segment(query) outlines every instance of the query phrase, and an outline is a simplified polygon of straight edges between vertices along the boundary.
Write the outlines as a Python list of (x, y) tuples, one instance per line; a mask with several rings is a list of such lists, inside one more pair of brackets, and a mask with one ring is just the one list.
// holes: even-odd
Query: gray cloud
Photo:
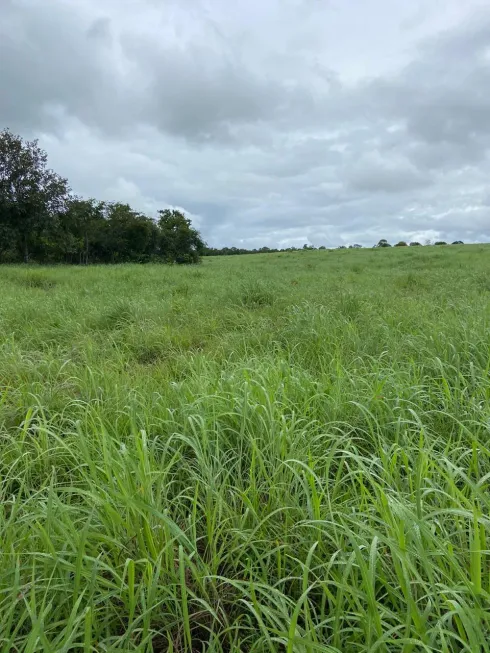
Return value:
[(398, 238), (490, 239), (490, 202), (486, 184), (490, 171), (490, 100), (486, 91), (490, 83), (490, 10), (482, 0), (447, 0), (444, 15), (431, 5), (412, 6), (402, 0), (367, 0), (353, 12), (344, 3), (303, 0), (274, 0), (233, 5), (223, 0), (156, 1), (114, 0), (48, 0), (41, 4), (33, 0), (5, 0), (0, 5), (0, 88), (0, 123), (29, 136), (39, 136), (49, 153), (51, 165), (69, 177), (75, 191), (102, 198), (127, 200), (150, 213), (167, 204), (188, 209), (210, 243), (218, 245), (238, 243), (257, 245), (372, 243), (379, 237)]

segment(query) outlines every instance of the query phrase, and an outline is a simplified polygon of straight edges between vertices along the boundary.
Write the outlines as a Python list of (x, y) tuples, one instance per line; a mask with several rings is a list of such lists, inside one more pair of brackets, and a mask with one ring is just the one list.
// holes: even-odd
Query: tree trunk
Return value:
[(86, 231), (85, 236), (85, 264), (88, 265), (89, 255), (89, 245), (88, 234)]
[(27, 263), (29, 262), (29, 255), (28, 242), (27, 235), (25, 235), (24, 238), (24, 262)]

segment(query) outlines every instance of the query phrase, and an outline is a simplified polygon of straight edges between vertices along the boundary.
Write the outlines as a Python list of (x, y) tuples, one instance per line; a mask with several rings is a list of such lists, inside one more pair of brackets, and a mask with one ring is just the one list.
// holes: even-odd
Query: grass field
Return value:
[(490, 652), (490, 246), (457, 246), (263, 255), (207, 259), (198, 267), (135, 266), (74, 268), (0, 267), (0, 652), (68, 651), (271, 652)]

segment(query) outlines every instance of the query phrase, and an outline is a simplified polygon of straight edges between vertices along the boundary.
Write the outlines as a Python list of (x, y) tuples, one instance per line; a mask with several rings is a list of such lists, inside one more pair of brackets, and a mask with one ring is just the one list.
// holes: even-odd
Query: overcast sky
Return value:
[(127, 0), (0, 0), (0, 125), (30, 138), (36, 136), (48, 153), (51, 167), (68, 178), (75, 193), (102, 199), (126, 201), (149, 214), (171, 205), (185, 209), (210, 245), (263, 246), (374, 244), (378, 239), (490, 241), (490, 2), (484, 0)]

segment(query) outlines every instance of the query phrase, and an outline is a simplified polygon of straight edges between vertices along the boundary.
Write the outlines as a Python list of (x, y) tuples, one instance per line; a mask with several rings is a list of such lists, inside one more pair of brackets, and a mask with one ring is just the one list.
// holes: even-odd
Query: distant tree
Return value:
[(459, 240), (452, 242), (452, 245), (463, 245), (464, 243), (463, 241)]
[(380, 248), (391, 247), (391, 246), (386, 239), (382, 239), (374, 246)]
[(132, 209), (128, 204), (117, 202), (111, 202), (104, 205), (105, 222), (98, 231), (94, 246), (98, 251), (98, 255), (103, 261), (112, 263), (133, 261), (138, 262), (147, 262), (156, 251), (158, 243), (158, 227), (152, 219)]
[(407, 243), (404, 241), (400, 241), (394, 245), (396, 246), (394, 247), (402, 247), (407, 246)]
[(411, 243), (410, 241), (410, 246), (422, 246), (421, 243), (420, 243), (416, 241), (412, 241)]
[(448, 244), (444, 241), (437, 241), (433, 244), (438, 245), (446, 245)]
[(166, 209), (158, 212), (159, 214), (158, 224), (160, 232), (160, 254), (167, 262), (184, 263), (197, 263), (205, 248), (205, 244), (198, 231), (191, 226), (191, 221), (181, 212), (177, 210)]
[[(61, 177), (47, 167), (47, 154), (39, 146), (37, 141), (24, 141), (22, 137), (14, 135), (10, 130), (6, 129), (0, 132), (0, 221), (2, 225), (0, 237), (14, 239), (14, 245), (25, 262), (29, 261), (32, 248), (36, 246), (41, 249), (45, 242), (45, 236), (49, 231), (52, 238), (57, 215), (65, 209), (69, 191), (67, 180)], [(4, 242), (0, 249), (6, 247)]]
[(323, 245), (322, 245), (317, 249), (322, 250), (326, 250), (326, 247)]
[(67, 203), (66, 209), (59, 217), (59, 233), (58, 246), (62, 257), (65, 261), (86, 264), (97, 258), (96, 251), (92, 252), (93, 247), (97, 250), (99, 237), (104, 228), (105, 211), (106, 203), (92, 199), (84, 199), (77, 197), (70, 197)]
[(348, 248), (344, 245), (341, 245), (336, 248), (338, 249), (346, 249)]
[(358, 244), (355, 243), (355, 244), (350, 245), (349, 248), (357, 249), (362, 248), (362, 245)]

